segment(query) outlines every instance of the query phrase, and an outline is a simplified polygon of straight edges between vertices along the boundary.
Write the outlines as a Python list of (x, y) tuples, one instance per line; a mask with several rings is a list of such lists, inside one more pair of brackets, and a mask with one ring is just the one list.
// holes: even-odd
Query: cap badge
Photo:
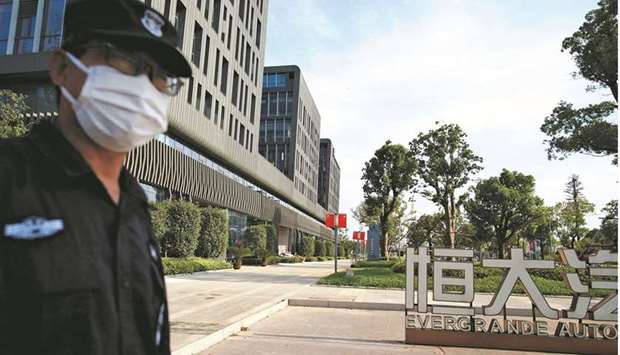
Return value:
[(146, 30), (153, 35), (157, 37), (163, 37), (162, 27), (166, 24), (164, 20), (160, 15), (150, 9), (146, 9), (143, 18), (142, 17), (141, 22)]

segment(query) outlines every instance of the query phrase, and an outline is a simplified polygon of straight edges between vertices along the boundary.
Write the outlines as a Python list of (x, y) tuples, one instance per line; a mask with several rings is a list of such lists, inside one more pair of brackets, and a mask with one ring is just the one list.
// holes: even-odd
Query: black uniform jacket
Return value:
[(101, 183), (78, 152), (50, 122), (44, 122), (34, 127), (28, 136), (0, 141), (0, 354), (165, 354), (170, 353), (168, 315), (162, 266), (158, 247), (154, 240), (145, 196), (136, 180), (124, 169), (120, 177), (121, 196), (119, 205), (114, 203)]

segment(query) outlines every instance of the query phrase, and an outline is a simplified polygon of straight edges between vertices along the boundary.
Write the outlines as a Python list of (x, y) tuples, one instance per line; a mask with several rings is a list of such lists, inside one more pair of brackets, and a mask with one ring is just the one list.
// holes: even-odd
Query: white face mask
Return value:
[(171, 97), (157, 90), (146, 75), (133, 76), (124, 74), (112, 67), (103, 65), (88, 67), (70, 53), (66, 52), (67, 57), (81, 70), (88, 74), (78, 98), (74, 98), (64, 87), (60, 88), (63, 95), (71, 104), (78, 122), (88, 137), (101, 146), (109, 150), (117, 152), (126, 152), (146, 143), (158, 134), (166, 131), (168, 123), (166, 115)]

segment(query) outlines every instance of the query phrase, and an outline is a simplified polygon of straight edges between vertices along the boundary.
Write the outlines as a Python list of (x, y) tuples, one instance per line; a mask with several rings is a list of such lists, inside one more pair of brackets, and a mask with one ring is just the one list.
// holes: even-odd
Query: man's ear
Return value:
[(68, 61), (65, 55), (62, 50), (58, 49), (53, 51), (49, 60), (49, 73), (51, 80), (53, 84), (60, 87), (65, 85), (65, 72), (68, 66)]

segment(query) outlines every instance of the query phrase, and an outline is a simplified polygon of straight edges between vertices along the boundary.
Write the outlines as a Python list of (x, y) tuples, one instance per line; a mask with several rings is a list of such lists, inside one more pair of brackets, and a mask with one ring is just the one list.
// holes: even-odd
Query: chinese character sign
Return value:
[[(442, 330), (453, 330), (528, 335), (583, 336), (596, 339), (617, 340), (617, 322), (617, 311), (617, 254), (604, 249), (580, 261), (574, 249), (559, 249), (560, 262), (557, 266), (553, 260), (530, 260), (526, 258), (522, 249), (511, 249), (509, 259), (485, 259), (480, 263), (483, 268), (503, 269), (504, 277), (497, 287), (491, 299), (475, 304), (473, 250), (435, 248), (432, 252), (427, 247), (421, 247), (416, 250), (412, 248), (407, 249), (406, 290), (407, 328)], [(530, 274), (531, 270), (550, 270), (560, 266), (566, 286), (574, 295), (569, 309), (558, 309), (557, 304), (550, 303), (541, 292)], [(514, 289), (519, 283), (531, 302), (533, 319), (530, 323), (522, 320), (507, 320), (507, 303)], [(591, 294), (591, 290), (606, 290), (607, 295), (595, 302)], [(536, 319), (536, 314), (554, 322), (550, 324), (545, 320)], [(579, 323), (561, 321), (578, 319)], [(431, 317), (419, 314), (432, 313)], [(493, 318), (500, 314), (504, 319)], [(554, 333), (549, 325), (556, 327)], [(414, 315), (408, 312), (419, 313)]]

